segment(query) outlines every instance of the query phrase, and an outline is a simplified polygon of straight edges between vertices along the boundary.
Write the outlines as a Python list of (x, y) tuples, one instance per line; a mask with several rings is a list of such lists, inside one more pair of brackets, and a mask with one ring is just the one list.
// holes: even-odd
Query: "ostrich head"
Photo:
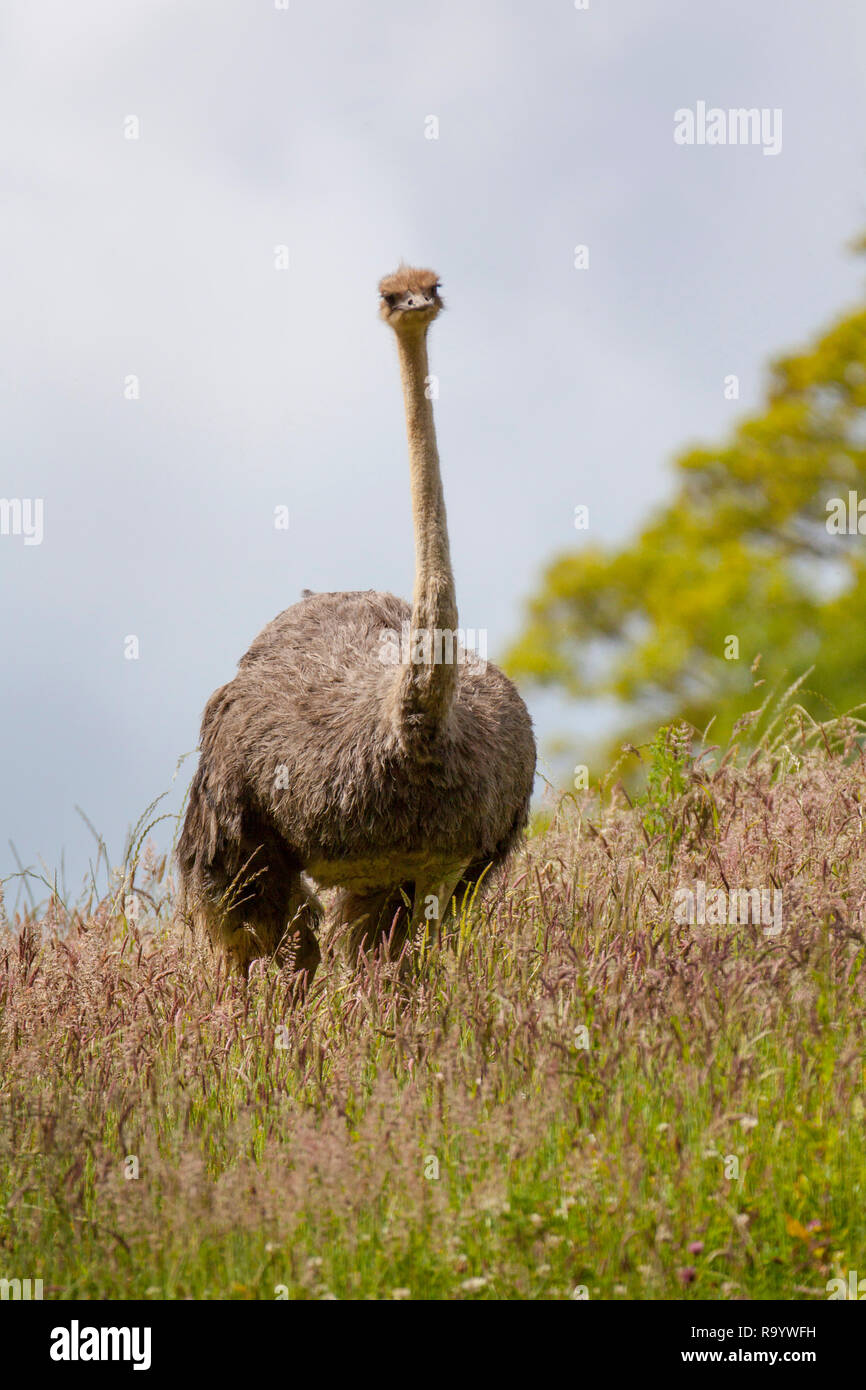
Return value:
[(401, 264), (397, 271), (383, 278), (378, 286), (381, 299), (380, 312), (382, 319), (399, 332), (413, 331), (419, 328), (426, 329), (444, 306), (439, 294), (439, 279), (433, 270), (405, 266)]

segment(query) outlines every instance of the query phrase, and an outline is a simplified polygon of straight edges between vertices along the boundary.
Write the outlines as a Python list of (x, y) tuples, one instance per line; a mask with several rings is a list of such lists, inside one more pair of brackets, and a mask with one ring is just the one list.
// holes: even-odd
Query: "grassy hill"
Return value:
[[(141, 914), (120, 894), (69, 912), (56, 901), (0, 930), (0, 1275), (43, 1278), (46, 1297), (261, 1298), (827, 1298), (826, 1282), (862, 1265), (866, 1239), (864, 894), (863, 769), (851, 722), (817, 729), (793, 712), (756, 753), (692, 756), (688, 738), (670, 731), (653, 746), (647, 794), (633, 807), (620, 792), (564, 801), (484, 902), (466, 905), (457, 929), (415, 959), (411, 980), (376, 962), (354, 971), (331, 949), (306, 1001), (293, 1000), (291, 982), (271, 965), (243, 984), (172, 919), (171, 876), (153, 854), (126, 868)], [(702, 885), (709, 923), (681, 921)], [(758, 889), (782, 914), (755, 921)]]

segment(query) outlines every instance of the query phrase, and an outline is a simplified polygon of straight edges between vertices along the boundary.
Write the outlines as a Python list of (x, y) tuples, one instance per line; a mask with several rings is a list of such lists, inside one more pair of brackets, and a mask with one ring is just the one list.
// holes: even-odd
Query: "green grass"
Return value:
[[(0, 1277), (43, 1278), (46, 1297), (127, 1298), (569, 1298), (583, 1288), (591, 1298), (827, 1298), (827, 1280), (866, 1267), (866, 1050), (864, 1046), (866, 853), (861, 816), (863, 769), (849, 725), (804, 734), (795, 717), (783, 733), (788, 755), (693, 759), (682, 736), (657, 740), (643, 801), (567, 798), (493, 891), (405, 978), (378, 960), (353, 969), (331, 948), (306, 1000), (294, 1000), (288, 977), (270, 965), (242, 983), (172, 919), (172, 884), (164, 862), (148, 851), (136, 867), (150, 916), (133, 924), (118, 909), (118, 894), (73, 912), (54, 900), (0, 932)], [(704, 927), (674, 921), (673, 892), (702, 878), (711, 887), (782, 888), (785, 929), (773, 938), (756, 922)], [(124, 1177), (127, 1156), (136, 1157), (138, 1177)]]

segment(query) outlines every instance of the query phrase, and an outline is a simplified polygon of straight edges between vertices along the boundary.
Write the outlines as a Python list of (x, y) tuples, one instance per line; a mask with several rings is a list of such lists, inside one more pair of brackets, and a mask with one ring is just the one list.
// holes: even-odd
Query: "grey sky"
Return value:
[[(444, 0), (440, 3), (291, 0), (285, 13), (268, 0), (6, 1), (0, 21), (2, 404), (5, 432), (0, 497), (45, 499), (44, 543), (0, 535), (3, 652), (0, 876), (13, 870), (10, 836), (27, 864), (57, 864), (64, 847), (74, 889), (93, 845), (73, 806), (79, 802), (119, 856), (127, 826), (170, 783), (178, 755), (194, 748), (203, 704), (266, 622), (308, 587), (411, 590), (412, 545), (403, 423), (394, 345), (376, 316), (376, 280), (402, 257), (437, 268), (449, 308), (431, 333), (432, 366), (440, 379), (438, 425), (462, 621), (489, 630), (493, 658), (519, 626), (520, 606), (550, 554), (581, 542), (571, 523), (575, 504), (589, 504), (593, 539), (623, 539), (670, 487), (669, 457), (688, 440), (718, 438), (759, 396), (767, 356), (795, 346), (856, 298), (862, 271), (844, 245), (866, 222), (866, 10), (860, 0), (593, 1), (584, 13), (569, 0)], [(677, 147), (674, 111), (698, 103), (782, 109), (782, 151), (774, 158), (753, 147)], [(529, 698), (542, 733), (591, 727), (591, 716)], [(741, 401), (723, 399), (725, 374), (740, 376)], [(275, 505), (290, 507), (290, 531), (273, 529)], [(575, 244), (590, 246), (590, 269), (573, 269)], [(123, 399), (128, 374), (140, 377), (141, 400)], [(123, 139), (126, 116), (140, 118), (140, 140)], [(289, 246), (289, 271), (273, 268), (277, 244)], [(126, 635), (139, 637), (140, 659), (124, 660)], [(439, 118), (439, 139), (424, 138), (427, 116)]]

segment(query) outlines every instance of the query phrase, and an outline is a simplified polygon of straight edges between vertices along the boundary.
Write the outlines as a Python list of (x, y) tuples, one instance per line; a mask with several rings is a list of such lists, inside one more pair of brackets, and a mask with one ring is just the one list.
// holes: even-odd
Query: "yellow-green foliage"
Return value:
[[(660, 722), (683, 718), (702, 730), (715, 714), (714, 737), (725, 742), (738, 718), (754, 704), (754, 663), (760, 658), (757, 677), (775, 687), (815, 667), (800, 698), (817, 718), (857, 707), (866, 692), (866, 542), (863, 535), (828, 531), (828, 503), (839, 498), (847, 509), (850, 491), (866, 503), (866, 307), (858, 306), (802, 353), (774, 363), (763, 410), (742, 421), (722, 448), (691, 448), (676, 460), (676, 493), (629, 546), (615, 551), (588, 544), (551, 562), (529, 607), (526, 625), (507, 662), (511, 673), (532, 682), (557, 685), (579, 697), (612, 695), (623, 704), (623, 733), (639, 742)], [(732, 636), (738, 643), (738, 657), (730, 659)]]

